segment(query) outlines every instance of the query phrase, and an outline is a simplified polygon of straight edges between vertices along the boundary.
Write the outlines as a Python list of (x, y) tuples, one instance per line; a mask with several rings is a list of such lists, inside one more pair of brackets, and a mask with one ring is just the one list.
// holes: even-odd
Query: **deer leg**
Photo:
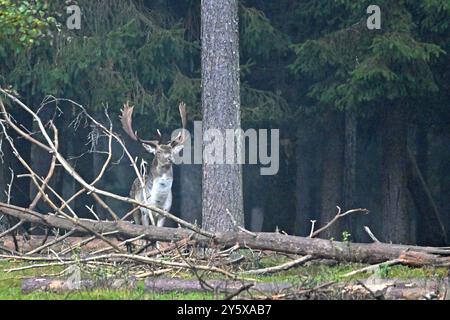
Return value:
[(133, 218), (136, 225), (142, 225), (142, 220), (141, 218), (142, 214), (141, 210), (136, 210), (133, 214)]
[(157, 227), (162, 227), (164, 226), (165, 218), (166, 217), (159, 216), (157, 220)]
[(150, 224), (150, 220), (149, 216), (151, 213), (147, 210), (144, 212), (142, 212), (142, 224), (145, 226), (149, 226)]

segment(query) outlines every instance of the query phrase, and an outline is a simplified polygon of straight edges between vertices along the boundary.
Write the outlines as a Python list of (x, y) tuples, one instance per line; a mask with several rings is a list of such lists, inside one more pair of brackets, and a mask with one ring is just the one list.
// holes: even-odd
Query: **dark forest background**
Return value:
[[(450, 245), (450, 209), (450, 0), (373, 1), (329, 0), (244, 0), (239, 3), (242, 122), (245, 128), (281, 128), (280, 172), (273, 176), (259, 176), (259, 166), (244, 166), (244, 201), (246, 225), (249, 229), (271, 231), (278, 229), (291, 234), (308, 235), (312, 219), (323, 225), (336, 214), (337, 204), (345, 210), (362, 206), (370, 210), (370, 215), (352, 216), (328, 231), (325, 237), (341, 240), (343, 236), (359, 242), (369, 240), (362, 227), (368, 225), (380, 240), (433, 245)], [(129, 99), (136, 107), (135, 126), (144, 137), (154, 136), (157, 127), (167, 133), (179, 126), (177, 108), (179, 101), (186, 101), (190, 122), (201, 119), (200, 38), (200, 0), (111, 1), (101, 0), (57, 1), (22, 1), (0, 0), (0, 87), (14, 89), (28, 105), (37, 110), (47, 95), (71, 99), (85, 106), (96, 119), (106, 121), (104, 109), (107, 108), (117, 131), (121, 132), (118, 116), (123, 103)], [(61, 151), (88, 180), (98, 172), (105, 155), (95, 151), (107, 149), (107, 138), (95, 136), (88, 125), (73, 122), (77, 114), (69, 103), (46, 104), (39, 114), (44, 119), (55, 118), (62, 138)], [(190, 221), (201, 220), (201, 165), (182, 165), (175, 168), (173, 212)], [(120, 160), (118, 148), (115, 155), (116, 165), (106, 175), (101, 187), (126, 196), (135, 177), (126, 159)], [(21, 151), (38, 172), (47, 172), (51, 156), (25, 143), (17, 143)], [(10, 167), (17, 175), (23, 171), (3, 142), (0, 176), (0, 189), (4, 190), (10, 179)], [(12, 204), (26, 206), (36, 192), (27, 179), (14, 179)], [(81, 30), (68, 30), (66, 7), (70, 4), (78, 4), (82, 11)], [(78, 187), (59, 170), (53, 185), (67, 199)], [(366, 9), (372, 3), (381, 7), (381, 30), (368, 30)], [(32, 129), (32, 119), (13, 109), (13, 116), (18, 122)], [(88, 215), (87, 200), (79, 197), (74, 206), (81, 216)], [(125, 138), (134, 156), (146, 156), (137, 143)], [(109, 203), (120, 213), (130, 209), (122, 204)], [(39, 205), (37, 211), (46, 212), (45, 205)]]

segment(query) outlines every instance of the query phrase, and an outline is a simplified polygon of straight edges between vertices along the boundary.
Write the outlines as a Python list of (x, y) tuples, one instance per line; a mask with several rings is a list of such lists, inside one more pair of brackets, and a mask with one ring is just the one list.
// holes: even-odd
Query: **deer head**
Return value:
[(140, 142), (146, 151), (155, 155), (154, 162), (155, 160), (158, 166), (170, 166), (173, 162), (173, 156), (179, 153), (183, 148), (183, 144), (185, 139), (184, 130), (186, 126), (186, 107), (184, 102), (179, 103), (179, 110), (181, 118), (183, 131), (180, 133), (173, 139), (166, 143), (163, 143), (161, 134), (159, 130), (157, 130), (159, 138), (158, 140), (144, 140), (139, 137), (136, 131), (132, 130), (132, 117), (134, 106), (130, 106), (127, 101), (122, 110), (120, 118), (124, 131), (134, 140)]

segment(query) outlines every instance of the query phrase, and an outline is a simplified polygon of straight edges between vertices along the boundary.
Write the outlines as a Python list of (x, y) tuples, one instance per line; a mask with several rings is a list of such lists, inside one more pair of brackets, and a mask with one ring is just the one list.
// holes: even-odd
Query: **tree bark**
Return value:
[[(239, 54), (238, 13), (238, 0), (226, 0), (222, 1), (208, 0), (203, 0), (201, 4), (202, 26), (202, 99), (203, 121), (203, 138), (209, 129), (217, 129), (222, 135), (225, 140), (225, 129), (235, 129), (240, 128)], [(242, 183), (242, 169), (240, 164), (219, 164), (212, 162), (203, 164), (203, 178), (202, 221), (204, 229), (212, 231), (230, 231), (234, 229), (232, 221), (227, 214), (227, 210), (231, 213), (238, 225), (244, 225)], [(232, 152), (236, 160), (239, 141), (235, 141), (237, 147), (226, 152)], [(215, 151), (225, 155), (224, 143), (219, 143), (220, 149)], [(205, 151), (208, 142), (203, 139), (203, 150)]]
[(34, 292), (45, 292), (64, 293), (76, 291), (86, 291), (102, 289), (105, 290), (131, 290), (136, 288), (136, 279), (115, 279), (97, 280), (83, 279), (77, 280), (45, 278), (40, 277), (38, 278), (31, 278), (22, 280), (22, 284), (21, 287), (22, 293), (26, 294)]
[(409, 243), (411, 240), (411, 231), (410, 216), (407, 210), (406, 185), (407, 181), (406, 176), (407, 132), (405, 110), (398, 101), (384, 109), (384, 120), (382, 124), (382, 136), (383, 156), (381, 173), (382, 181), (382, 210), (381, 214), (382, 228), (382, 233), (380, 236), (385, 242), (402, 243)]
[(419, 215), (417, 226), (418, 243), (422, 245), (445, 246), (448, 242), (446, 229), (438, 207), (433, 198), (414, 156), (410, 150), (408, 150), (408, 160), (407, 164), (408, 176), (408, 188), (411, 193), (413, 201), (417, 208)]
[[(348, 110), (345, 113), (345, 136), (344, 159), (344, 165), (343, 200), (344, 211), (349, 209), (354, 208), (355, 200), (356, 167), (356, 154), (357, 132), (357, 122), (355, 112)], [(351, 231), (353, 225), (349, 219), (349, 225)]]
[(216, 233), (214, 238), (206, 237), (186, 229), (136, 225), (125, 221), (99, 221), (79, 219), (77, 225), (69, 220), (52, 215), (44, 215), (37, 212), (11, 205), (0, 203), (0, 212), (26, 221), (68, 230), (74, 230), (82, 234), (90, 234), (85, 228), (92, 230), (98, 233), (103, 233), (115, 231), (120, 235), (131, 237), (143, 236), (146, 240), (159, 241), (178, 241), (189, 238), (201, 247), (212, 247), (229, 248), (238, 244), (244, 248), (259, 250), (265, 250), (302, 255), (311, 255), (315, 258), (333, 259), (338, 261), (353, 262), (378, 263), (399, 258), (401, 263), (416, 266), (432, 265), (450, 267), (450, 250), (443, 248), (424, 247), (379, 243), (356, 243), (335, 241), (286, 235), (278, 233), (271, 233), (263, 232), (252, 234), (244, 232), (222, 232)]
[(314, 175), (314, 153), (313, 151), (314, 147), (312, 143), (313, 136), (310, 131), (310, 128), (306, 124), (300, 129), (298, 129), (295, 151), (296, 167), (296, 187), (295, 191), (296, 201), (296, 213), (294, 230), (296, 235), (308, 235), (311, 228), (310, 220), (315, 219), (312, 215), (313, 211), (313, 192), (312, 188)]
[(447, 238), (450, 238), (450, 200), (450, 152), (448, 146), (448, 141), (450, 141), (450, 132), (446, 132), (440, 136), (438, 145), (442, 151), (440, 154), (441, 159), (441, 163), (437, 171), (439, 177), (438, 181), (439, 187), (439, 208), (441, 213), (444, 218), (445, 216), (444, 222), (447, 232)]
[[(321, 215), (320, 222), (323, 226), (335, 216), (337, 211), (336, 206), (342, 206), (343, 196), (343, 179), (344, 157), (344, 127), (342, 114), (331, 112), (326, 115), (326, 137), (323, 151), (322, 170), (321, 209)], [(340, 239), (345, 228), (341, 220), (321, 235), (322, 237)]]

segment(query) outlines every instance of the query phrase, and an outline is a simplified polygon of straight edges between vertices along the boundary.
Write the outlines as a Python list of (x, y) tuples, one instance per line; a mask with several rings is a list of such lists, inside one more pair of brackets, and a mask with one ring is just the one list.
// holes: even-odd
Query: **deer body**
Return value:
[[(132, 130), (132, 118), (133, 108), (126, 104), (122, 112), (121, 120), (124, 131), (134, 140), (140, 142), (147, 152), (154, 154), (154, 157), (149, 174), (143, 177), (144, 183), (143, 187), (140, 179), (136, 178), (132, 186), (130, 193), (130, 197), (141, 203), (153, 206), (169, 212), (172, 204), (172, 197), (173, 171), (172, 164), (174, 159), (174, 155), (179, 153), (183, 149), (184, 136), (184, 132), (179, 135), (168, 143), (164, 144), (159, 140), (143, 140), (138, 137), (137, 133)], [(165, 218), (159, 214), (143, 207), (134, 212), (134, 219), (136, 224), (141, 224), (147, 226), (153, 224), (159, 227), (164, 226)], [(180, 103), (179, 109), (182, 121), (183, 129), (185, 128), (186, 118), (185, 103)], [(158, 130), (158, 134), (161, 136)]]
[[(145, 184), (145, 188), (142, 188), (138, 178), (135, 179), (129, 196), (142, 203), (160, 208), (166, 211), (170, 210), (172, 203), (172, 193), (171, 189), (173, 181), (173, 177), (172, 166), (168, 170), (159, 175), (153, 173), (144, 177)], [(164, 226), (165, 219), (166, 218), (145, 208), (141, 208), (140, 211), (134, 213), (134, 219), (136, 224), (141, 224), (146, 226), (150, 225), (151, 219), (152, 216), (157, 227)], [(160, 168), (155, 168), (155, 173), (159, 171), (165, 171)]]

